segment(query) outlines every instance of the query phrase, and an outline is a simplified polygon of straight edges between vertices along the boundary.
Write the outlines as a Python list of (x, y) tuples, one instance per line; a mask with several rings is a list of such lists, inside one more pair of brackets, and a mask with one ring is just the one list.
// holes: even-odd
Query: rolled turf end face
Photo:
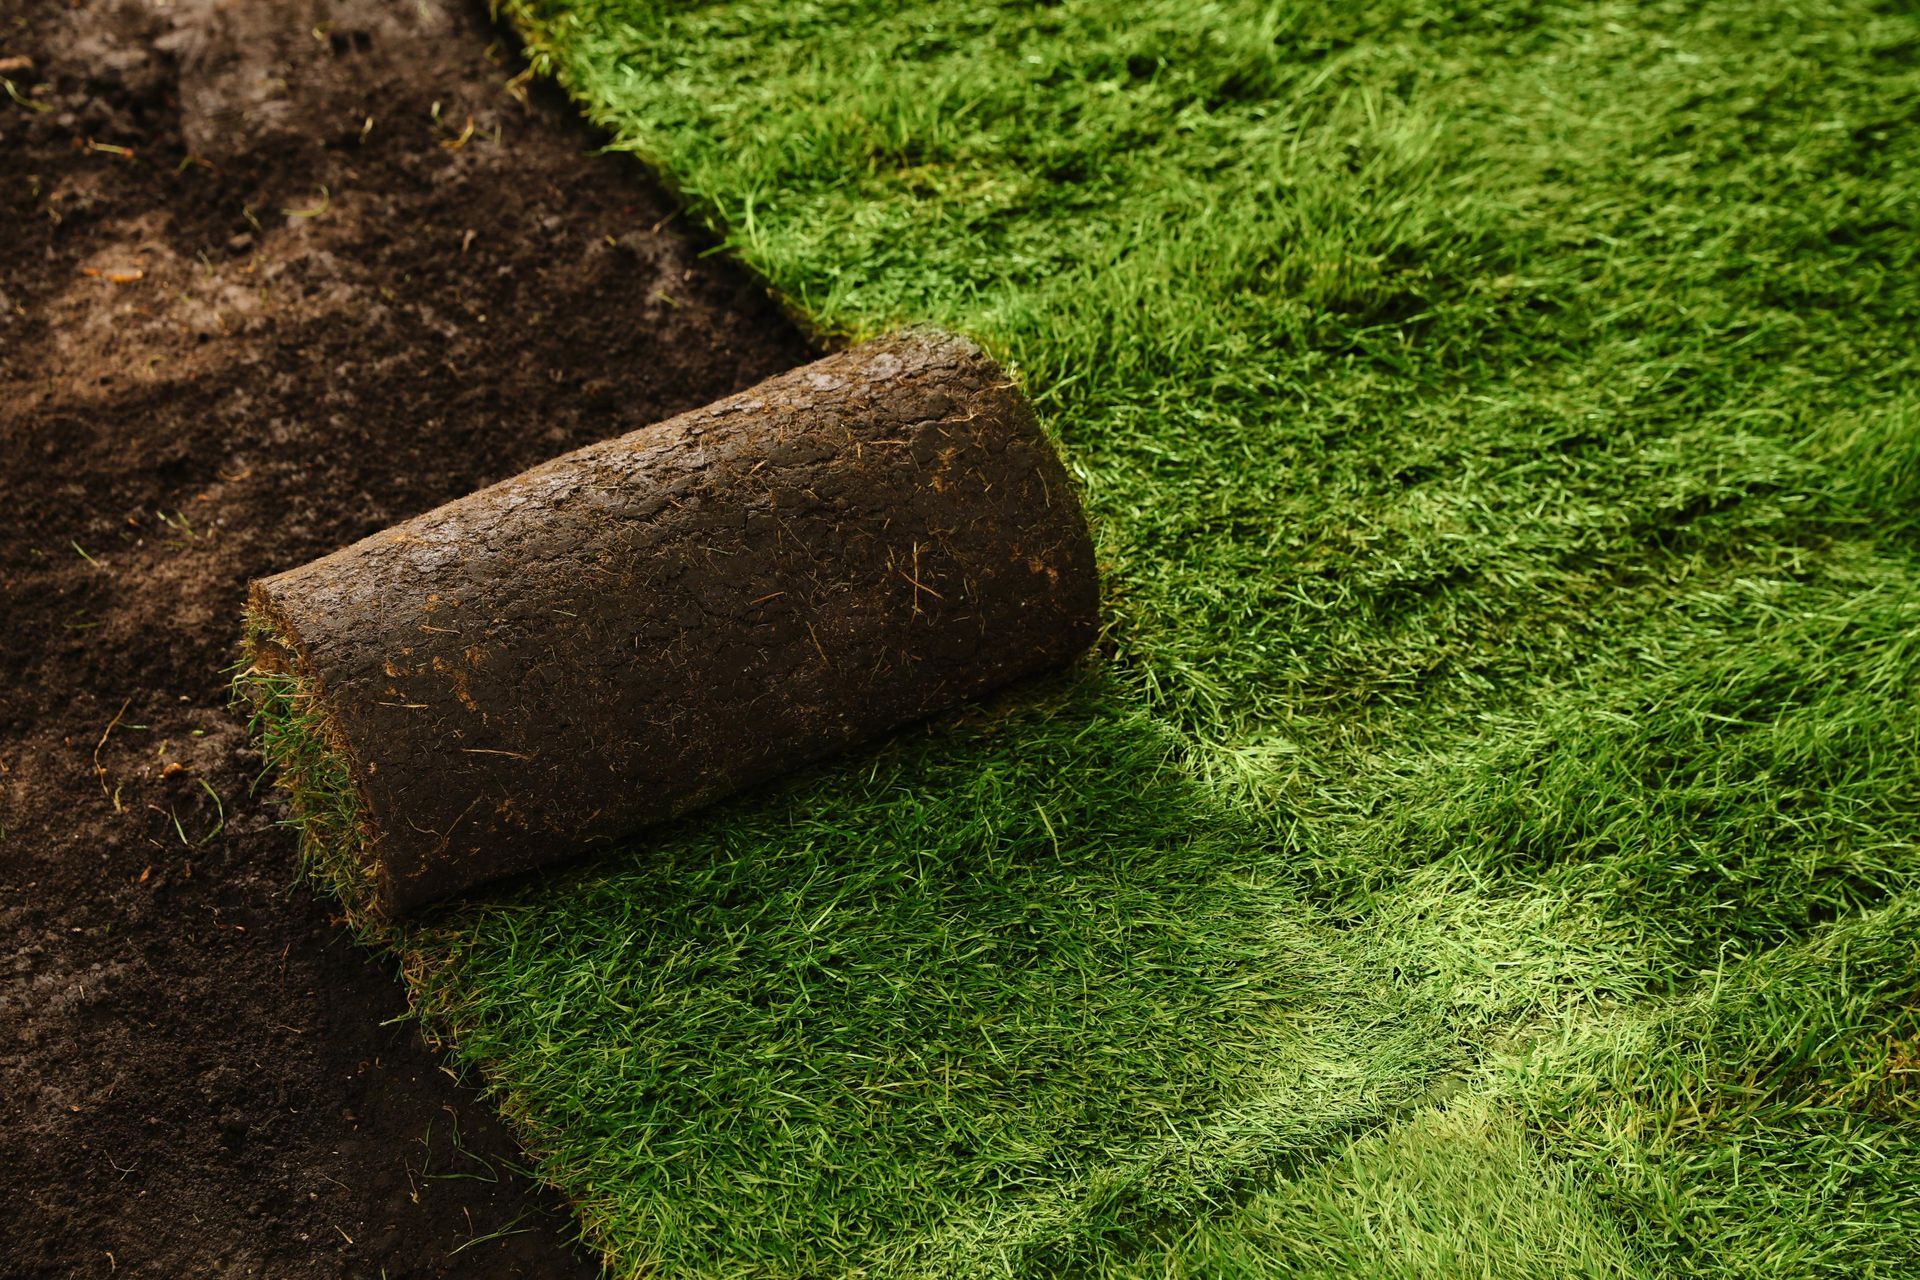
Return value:
[(1096, 638), (1098, 590), (1093, 548), (1075, 488), (1015, 384), (970, 341), (917, 329), (833, 355), (703, 408), (566, 455), (250, 588), (243, 683), (255, 704), (255, 730), (298, 811), (308, 859), (366, 917), (392, 917), (496, 878), (570, 857), (1073, 658)]

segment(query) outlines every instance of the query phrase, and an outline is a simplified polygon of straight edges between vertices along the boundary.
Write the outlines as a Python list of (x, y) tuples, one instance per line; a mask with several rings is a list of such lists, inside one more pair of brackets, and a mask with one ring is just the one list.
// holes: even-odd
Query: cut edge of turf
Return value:
[[(454, 1010), (422, 1001), (428, 959), (381, 908), (381, 882), (350, 752), (325, 705), (311, 668), (286, 629), (258, 601), (250, 601), (244, 613), (241, 659), (232, 678), (233, 701), (248, 708), (247, 730), (265, 761), (260, 776), (286, 797), (290, 813), (281, 823), (296, 833), (298, 870), (304, 880), (341, 907), (340, 919), (355, 943), (392, 959), (407, 997), (406, 1016), (415, 1022), (425, 1043), (465, 1079), (454, 1049), (463, 1032)], [(572, 1207), (575, 1232), (609, 1275), (614, 1254), (594, 1204), (573, 1194), (544, 1168), (547, 1149), (541, 1127), (516, 1108), (487, 1078), (481, 1091), (530, 1160), (527, 1171), (535, 1181), (561, 1193)]]
[(266, 762), (261, 777), (272, 774), (274, 787), (287, 797), (291, 812), (285, 824), (296, 830), (301, 871), (339, 902), (355, 940), (366, 945), (392, 944), (395, 940), (380, 905), (382, 895), (378, 864), (371, 851), (372, 838), (363, 821), (364, 803), (354, 778), (353, 757), (327, 708), (311, 668), (286, 629), (255, 599), (246, 607), (242, 643), (243, 656), (233, 680), (235, 700), (249, 705), (248, 730)]

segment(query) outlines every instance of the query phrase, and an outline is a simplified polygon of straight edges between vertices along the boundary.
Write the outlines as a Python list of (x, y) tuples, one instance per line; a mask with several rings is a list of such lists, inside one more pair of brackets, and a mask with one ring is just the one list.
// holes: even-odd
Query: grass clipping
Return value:
[(353, 779), (351, 758), (329, 718), (304, 660), (263, 611), (250, 605), (244, 618), (243, 659), (234, 682), (236, 696), (250, 707), (249, 732), (260, 749), (276, 788), (286, 794), (292, 811), (288, 824), (298, 833), (301, 864), (308, 874), (342, 903), (354, 934), (363, 941), (375, 941), (384, 930), (374, 861), (368, 854), (369, 835), (360, 818), (362, 807)]

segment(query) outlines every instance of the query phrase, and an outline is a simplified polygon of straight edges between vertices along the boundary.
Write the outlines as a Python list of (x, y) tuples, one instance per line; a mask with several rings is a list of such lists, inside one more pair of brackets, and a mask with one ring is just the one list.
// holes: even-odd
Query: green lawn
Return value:
[(626, 854), (408, 930), (400, 945), (423, 1011), (479, 1069), (618, 1276), (1915, 1276), (1920, 1261), (1920, 13), (1903, 0), (1709, 0), (1705, 3), (780, 0), (505, 0), (533, 55), (821, 331), (856, 336), (927, 319), (977, 336), (1015, 367), (1087, 488), (1105, 563), (1109, 636), (1082, 668), (678, 825)]

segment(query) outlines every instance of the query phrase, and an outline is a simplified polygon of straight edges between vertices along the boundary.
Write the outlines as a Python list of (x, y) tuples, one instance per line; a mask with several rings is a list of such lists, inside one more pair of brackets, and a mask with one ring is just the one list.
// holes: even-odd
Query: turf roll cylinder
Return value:
[(1018, 389), (977, 346), (949, 334), (915, 330), (839, 353), (677, 418), (579, 450), (251, 587), (248, 652), (257, 675), (292, 680), (351, 810), (353, 857), (376, 912), (393, 916), (498, 877), (557, 861), (1073, 658), (1095, 638), (1098, 590), (1093, 551), (1076, 491)]

